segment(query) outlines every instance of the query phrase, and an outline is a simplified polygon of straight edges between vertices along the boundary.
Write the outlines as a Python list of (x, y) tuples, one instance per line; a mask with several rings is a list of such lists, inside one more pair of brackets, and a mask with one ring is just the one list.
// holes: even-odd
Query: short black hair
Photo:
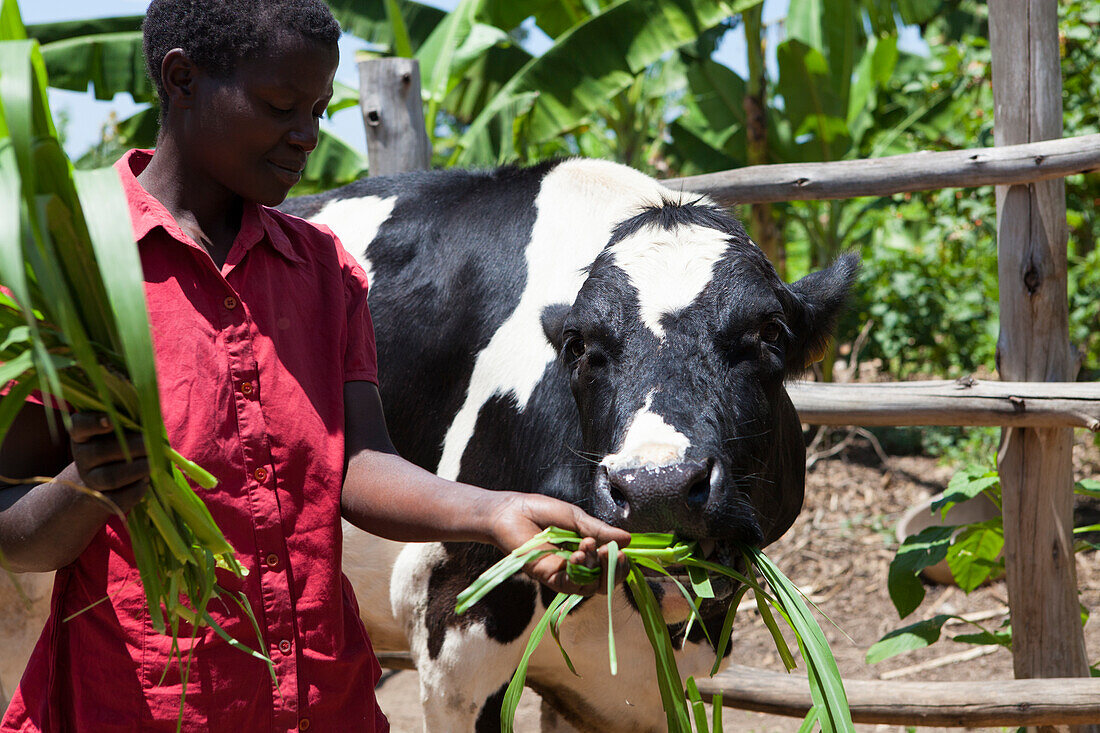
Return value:
[(147, 72), (160, 98), (162, 116), (166, 112), (168, 100), (161, 77), (161, 65), (168, 52), (180, 47), (197, 65), (213, 75), (227, 75), (233, 72), (239, 60), (263, 52), (280, 32), (291, 31), (317, 42), (334, 47), (340, 36), (340, 28), (324, 0), (153, 0), (148, 8), (143, 25), (143, 48)]

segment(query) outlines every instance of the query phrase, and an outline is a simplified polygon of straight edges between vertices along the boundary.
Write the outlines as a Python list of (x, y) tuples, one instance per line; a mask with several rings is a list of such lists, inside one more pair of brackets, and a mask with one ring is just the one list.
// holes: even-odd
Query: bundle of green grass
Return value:
[[(713, 714), (709, 720), (696, 681), (691, 676), (683, 684), (676, 664), (672, 642), (659, 605), (646, 580), (643, 569), (668, 577), (682, 593), (691, 609), (688, 626), (700, 618), (699, 599), (715, 598), (710, 577), (727, 577), (740, 585), (731, 598), (718, 639), (708, 639), (717, 652), (711, 674), (716, 674), (727, 647), (739, 603), (748, 590), (755, 594), (757, 606), (788, 672), (797, 665), (771, 610), (775, 609), (795, 633), (797, 644), (806, 665), (813, 704), (799, 732), (818, 728), (825, 733), (854, 730), (843, 683), (832, 652), (801, 591), (758, 549), (746, 547), (742, 551), (748, 568), (756, 569), (745, 573), (704, 559), (698, 542), (681, 540), (667, 533), (637, 533), (621, 551), (627, 562), (626, 584), (633, 597), (654, 653), (657, 679), (670, 733), (692, 733), (692, 719), (697, 733), (721, 732), (721, 696), (713, 696)], [(573, 532), (550, 527), (491, 567), (457, 597), (456, 612), (461, 614), (528, 563), (551, 553), (567, 558), (578, 548), (581, 538)], [(512, 733), (515, 713), (524, 686), (529, 659), (549, 628), (560, 649), (558, 630), (570, 611), (583, 599), (581, 595), (557, 594), (536, 626), (505, 695), (501, 711), (501, 731)], [(611, 602), (619, 546), (610, 542), (607, 595), (609, 664), (612, 675), (617, 669)], [(566, 567), (571, 579), (582, 585), (597, 581), (600, 570), (571, 564)], [(684, 586), (671, 571), (686, 571), (689, 583)], [(574, 669), (566, 651), (562, 649), (565, 664)], [(756, 578), (757, 573), (763, 578), (770, 591)]]

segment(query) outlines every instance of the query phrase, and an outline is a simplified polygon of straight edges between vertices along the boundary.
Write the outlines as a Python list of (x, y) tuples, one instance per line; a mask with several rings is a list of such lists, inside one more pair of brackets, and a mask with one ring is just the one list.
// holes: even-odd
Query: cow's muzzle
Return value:
[(719, 493), (724, 477), (724, 471), (719, 463), (711, 459), (700, 461), (684, 461), (663, 465), (645, 464), (626, 467), (611, 467), (600, 465), (596, 479), (597, 490), (613, 517), (613, 523), (631, 531), (672, 531), (684, 537), (702, 538), (707, 536), (705, 516), (708, 506)]

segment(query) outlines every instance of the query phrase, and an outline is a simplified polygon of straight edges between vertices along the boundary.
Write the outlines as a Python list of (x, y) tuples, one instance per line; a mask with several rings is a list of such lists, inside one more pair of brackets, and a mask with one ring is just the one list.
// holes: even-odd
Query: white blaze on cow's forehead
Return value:
[(600, 464), (611, 470), (621, 470), (647, 466), (660, 467), (677, 464), (682, 462), (690, 445), (690, 440), (673, 426), (669, 425), (662, 416), (652, 411), (652, 402), (653, 392), (649, 393), (642, 408), (633, 416), (624, 436), (621, 447), (616, 453), (605, 456)]
[(610, 247), (615, 264), (626, 273), (632, 285), (637, 289), (642, 321), (660, 338), (664, 338), (664, 329), (660, 321), (662, 316), (681, 310), (691, 304), (712, 279), (715, 264), (725, 255), (729, 245), (729, 235), (709, 227), (695, 226), (678, 226), (672, 229), (648, 226)]
[(516, 308), (477, 357), (465, 401), (448, 430), (437, 474), (455, 480), (459, 471), (461, 458), (476, 426), (477, 417), (483, 405), (496, 395), (511, 395), (521, 411), (555, 354), (543, 336), (541, 317), (545, 306), (561, 303), (572, 304), (584, 280), (585, 269), (606, 246), (614, 226), (647, 206), (678, 199), (680, 194), (661, 186), (657, 181), (627, 167), (606, 161), (576, 159), (561, 163), (545, 175), (535, 202), (536, 218), (525, 253), (526, 271), (525, 287)]
[(391, 215), (397, 200), (397, 196), (386, 197), (372, 196), (333, 200), (322, 207), (314, 216), (310, 217), (310, 221), (328, 226), (338, 237), (347, 251), (353, 255), (366, 272), (368, 283), (373, 285), (373, 273), (371, 264), (366, 255), (367, 246), (373, 241), (382, 225)]

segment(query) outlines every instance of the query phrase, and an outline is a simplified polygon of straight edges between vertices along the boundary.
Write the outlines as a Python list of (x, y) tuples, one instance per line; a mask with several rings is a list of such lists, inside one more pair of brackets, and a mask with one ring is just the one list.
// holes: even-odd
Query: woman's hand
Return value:
[[(607, 588), (606, 573), (608, 565), (608, 543), (615, 540), (621, 548), (630, 542), (630, 534), (590, 516), (574, 505), (544, 495), (509, 492), (491, 492), (497, 503), (492, 513), (491, 523), (493, 543), (504, 552), (508, 553), (530, 540), (534, 535), (551, 526), (574, 531), (584, 538), (567, 562), (602, 569), (599, 580), (581, 586), (568, 578), (566, 572), (567, 559), (550, 554), (528, 564), (524, 569), (528, 575), (558, 592), (589, 596), (595, 593), (605, 593)], [(622, 582), (626, 572), (626, 560), (620, 552), (617, 558), (616, 582)]]
[(76, 413), (71, 416), (72, 426), (70, 437), (73, 459), (82, 484), (88, 488), (106, 495), (125, 513), (141, 499), (149, 485), (149, 467), (143, 440), (140, 434), (129, 432), (125, 433), (130, 460), (126, 458), (113, 426), (105, 415), (97, 413)]

